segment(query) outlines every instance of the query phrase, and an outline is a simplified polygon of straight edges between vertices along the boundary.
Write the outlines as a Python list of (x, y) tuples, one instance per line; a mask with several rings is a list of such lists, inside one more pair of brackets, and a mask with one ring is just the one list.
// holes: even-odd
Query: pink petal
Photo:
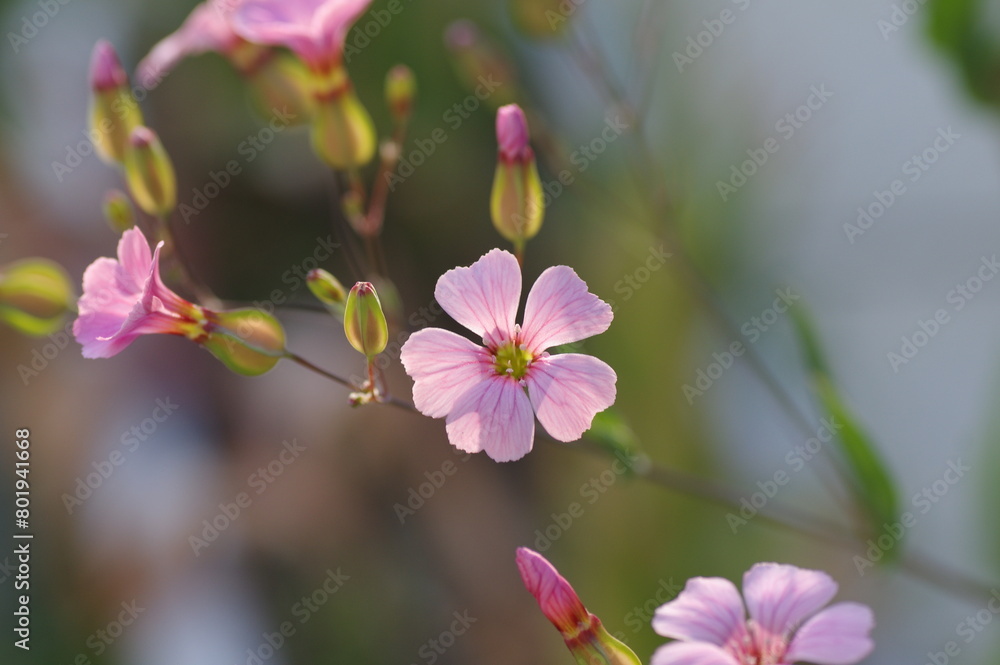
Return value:
[(611, 406), (616, 398), (616, 375), (612, 368), (602, 361), (590, 356), (578, 354), (561, 354), (534, 360), (526, 376), (528, 391), (533, 408), (545, 430), (555, 439), (565, 442), (576, 441), (590, 427), (595, 415)]
[(674, 642), (661, 647), (653, 654), (650, 665), (741, 665), (734, 657), (718, 646), (704, 643), (680, 642)]
[(143, 289), (143, 301), (152, 312), (151, 299), (156, 298), (161, 302), (164, 309), (176, 314), (190, 316), (194, 315), (195, 306), (191, 303), (178, 295), (163, 283), (160, 275), (159, 262), (160, 254), (164, 244), (162, 240), (157, 246), (153, 255), (150, 271)]
[(746, 632), (744, 607), (738, 591), (730, 581), (722, 578), (695, 577), (689, 580), (678, 597), (657, 609), (651, 624), (655, 632), (665, 637), (696, 642), (705, 642), (721, 647), (734, 638), (742, 637)]
[(146, 57), (140, 62), (137, 71), (137, 77), (140, 84), (148, 89), (152, 89), (184, 58), (206, 52), (218, 52), (227, 56), (242, 39), (233, 31), (228, 18), (240, 0), (210, 0), (196, 6), (179, 29), (156, 44)]
[(414, 380), (413, 397), (416, 408), (424, 415), (434, 418), (444, 417), (453, 409), (457, 400), (491, 374), (492, 365), (489, 351), (454, 333), (436, 328), (428, 328), (415, 333), (404, 343), (400, 355), (401, 361), (408, 375)]
[(83, 293), (78, 303), (80, 314), (97, 311), (118, 314), (123, 321), (141, 292), (141, 284), (134, 284), (129, 277), (124, 274), (118, 261), (105, 257), (96, 259), (85, 271), (83, 278)]
[(568, 266), (555, 266), (544, 271), (534, 284), (527, 298), (521, 339), (529, 349), (536, 353), (555, 346), (579, 341), (604, 332), (610, 326), (613, 316), (610, 306), (588, 291), (586, 283)]
[(841, 603), (823, 610), (811, 618), (797, 631), (786, 655), (788, 662), (806, 661), (820, 665), (851, 665), (858, 662), (870, 654), (875, 645), (868, 635), (874, 626), (874, 617), (871, 609), (864, 605), (853, 603)]
[(118, 258), (127, 281), (123, 282), (123, 286), (134, 287), (133, 291), (142, 289), (150, 273), (150, 269), (153, 262), (149, 245), (145, 237), (138, 228), (133, 228), (124, 232), (119, 242), (118, 249)]
[(442, 308), (455, 320), (483, 339), (487, 346), (495, 347), (513, 339), (513, 329), (521, 292), (521, 277), (520, 268), (515, 257), (507, 251), (494, 249), (468, 267), (459, 267), (447, 272), (439, 278), (435, 291), (435, 298)]
[(111, 313), (99, 311), (81, 313), (74, 323), (73, 328), (74, 335), (77, 341), (82, 347), (82, 355), (86, 358), (108, 358), (114, 356), (127, 346), (127, 342), (111, 339), (120, 329), (127, 316), (120, 316)]
[(579, 626), (590, 621), (590, 615), (575, 591), (569, 583), (556, 569), (552, 564), (539, 554), (527, 548), (517, 548), (516, 562), (524, 584), (528, 591), (534, 596), (546, 618), (565, 636), (571, 635), (579, 631)]
[(828, 603), (837, 592), (837, 585), (826, 573), (798, 568), (794, 566), (771, 563), (761, 563), (753, 566), (744, 576), (743, 589), (748, 611), (757, 624), (773, 635), (786, 636), (801, 623)]
[(489, 457), (498, 462), (514, 461), (524, 456), (532, 449), (534, 437), (534, 422), (530, 402), (519, 384), (508, 377), (495, 375), (480, 382), (458, 400), (446, 419), (446, 428), (450, 442), (458, 449), (471, 453), (485, 451)]

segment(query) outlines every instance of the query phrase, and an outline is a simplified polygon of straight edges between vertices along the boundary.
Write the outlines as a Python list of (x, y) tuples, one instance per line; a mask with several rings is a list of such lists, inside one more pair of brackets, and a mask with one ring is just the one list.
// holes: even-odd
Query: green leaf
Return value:
[(827, 365), (815, 330), (803, 307), (792, 310), (792, 316), (804, 353), (806, 365), (812, 376), (816, 400), (835, 425), (835, 439), (851, 474), (850, 485), (856, 501), (864, 510), (869, 521), (869, 530), (873, 533), (879, 532), (885, 524), (897, 521), (900, 509), (897, 488), (873, 440), (863, 428), (837, 389)]

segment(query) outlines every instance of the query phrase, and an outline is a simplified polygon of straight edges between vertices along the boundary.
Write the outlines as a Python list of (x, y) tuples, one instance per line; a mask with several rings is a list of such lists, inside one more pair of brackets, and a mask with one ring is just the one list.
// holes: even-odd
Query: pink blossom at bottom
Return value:
[(591, 424), (595, 415), (615, 403), (617, 375), (607, 364), (591, 356), (574, 353), (551, 355), (545, 351), (555, 346), (576, 342), (606, 331), (614, 317), (610, 306), (589, 292), (586, 285), (569, 266), (555, 266), (543, 271), (528, 294), (522, 327), (514, 323), (521, 295), (521, 272), (515, 256), (496, 248), (468, 267), (459, 267), (444, 274), (437, 282), (435, 300), (455, 320), (483, 339), (482, 347), (455, 333), (431, 327), (414, 333), (404, 345), (400, 356), (405, 369), (414, 381), (413, 396), (416, 408), (428, 417), (445, 418), (449, 441), (458, 449), (473, 453), (483, 451), (497, 462), (518, 460), (533, 448), (535, 415), (551, 437), (564, 442), (578, 440)]
[(874, 646), (869, 634), (875, 624), (872, 612), (866, 605), (847, 602), (824, 608), (837, 592), (837, 585), (826, 573), (773, 563), (761, 563), (754, 566), (744, 575), (743, 588), (746, 608), (735, 585), (723, 578), (692, 578), (676, 599), (661, 606), (656, 612), (651, 625), (658, 634), (677, 640), (660, 648), (653, 657), (650, 665), (790, 665), (801, 661), (821, 665), (854, 665), (870, 654)]

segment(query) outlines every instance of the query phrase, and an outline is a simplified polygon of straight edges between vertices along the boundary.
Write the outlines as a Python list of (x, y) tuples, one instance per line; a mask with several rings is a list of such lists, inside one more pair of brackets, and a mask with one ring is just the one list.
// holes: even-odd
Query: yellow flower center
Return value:
[(525, 376), (535, 356), (523, 347), (510, 342), (496, 349), (494, 356), (494, 368), (497, 374), (509, 376), (516, 380), (520, 380)]

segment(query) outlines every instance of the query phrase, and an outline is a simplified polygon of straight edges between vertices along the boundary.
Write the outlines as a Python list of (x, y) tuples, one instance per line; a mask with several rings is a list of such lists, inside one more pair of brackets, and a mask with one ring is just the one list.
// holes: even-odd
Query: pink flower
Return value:
[(496, 132), (500, 157), (507, 162), (523, 162), (532, 158), (533, 154), (529, 145), (529, 131), (526, 117), (522, 109), (517, 104), (509, 104), (498, 109), (496, 119)]
[(74, 335), (83, 348), (83, 356), (89, 358), (107, 358), (118, 354), (140, 335), (156, 333), (182, 335), (196, 341), (203, 341), (207, 336), (206, 310), (183, 299), (164, 285), (159, 275), (159, 257), (163, 242), (159, 243), (152, 255), (146, 239), (139, 229), (133, 228), (123, 234), (118, 246), (118, 260), (100, 257), (86, 269), (83, 279), (83, 294), (78, 303), (79, 315), (73, 326)]
[(567, 266), (550, 267), (540, 275), (527, 297), (523, 327), (514, 324), (521, 293), (521, 275), (517, 260), (509, 253), (496, 248), (469, 267), (455, 268), (438, 279), (434, 298), (451, 317), (483, 339), (485, 348), (451, 332), (435, 328), (421, 330), (409, 337), (401, 352), (402, 363), (414, 382), (413, 397), (418, 411), (432, 418), (445, 417), (449, 440), (456, 448), (471, 453), (484, 451), (495, 461), (514, 461), (530, 452), (534, 438), (534, 412), (551, 437), (566, 442), (578, 439), (589, 427), (595, 414), (615, 403), (617, 375), (607, 364), (590, 356), (570, 353), (549, 356), (546, 348), (578, 341), (606, 331), (614, 317), (609, 306), (587, 290), (586, 284)]
[(244, 0), (233, 15), (233, 28), (247, 40), (255, 43), (286, 47), (293, 51), (314, 70), (323, 71), (331, 69), (340, 62), (345, 40), (350, 27), (370, 4), (372, 0)]
[(218, 52), (233, 61), (246, 43), (231, 27), (230, 20), (233, 11), (243, 0), (208, 0), (196, 6), (180, 28), (156, 44), (150, 52), (140, 63), (137, 69), (137, 77), (141, 85), (148, 89), (156, 87), (165, 75), (186, 57), (208, 52)]
[(867, 606), (855, 603), (840, 603), (824, 609), (837, 592), (838, 585), (825, 573), (772, 563), (754, 565), (744, 576), (743, 590), (750, 619), (746, 619), (744, 605), (735, 586), (723, 578), (692, 578), (678, 597), (657, 610), (652, 622), (654, 630), (660, 635), (679, 640), (661, 647), (654, 655), (650, 665), (785, 665), (804, 661), (818, 665), (852, 665), (866, 657), (874, 646), (869, 634), (874, 625), (873, 613)]

